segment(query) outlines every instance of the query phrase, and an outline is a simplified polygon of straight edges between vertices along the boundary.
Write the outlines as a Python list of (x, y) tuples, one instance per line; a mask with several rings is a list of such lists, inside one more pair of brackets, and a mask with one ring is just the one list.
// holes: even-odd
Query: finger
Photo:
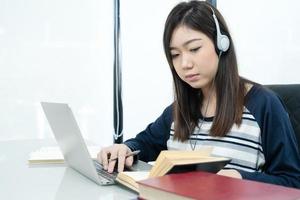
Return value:
[[(115, 170), (114, 169), (116, 163), (116, 160), (111, 160), (113, 161), (108, 160), (108, 166), (107, 170), (110, 174), (111, 173)], [(111, 154), (110, 158), (117, 158), (118, 156), (118, 151), (112, 151)]]
[[(97, 158), (98, 156), (101, 158), (97, 160), (100, 160), (100, 163), (102, 163), (104, 169), (107, 170), (108, 166), (108, 155), (110, 154), (107, 150), (103, 149), (104, 150), (101, 150), (99, 154), (98, 153)], [(100, 154), (100, 156), (98, 155)]]
[(112, 173), (114, 170), (116, 162), (116, 160), (112, 160), (114, 161), (109, 161), (107, 171), (110, 173)]
[(131, 167), (133, 163), (134, 159), (133, 156), (130, 156), (125, 159), (125, 164), (127, 167)]
[(122, 172), (124, 169), (125, 161), (126, 151), (120, 151), (118, 157), (118, 172)]

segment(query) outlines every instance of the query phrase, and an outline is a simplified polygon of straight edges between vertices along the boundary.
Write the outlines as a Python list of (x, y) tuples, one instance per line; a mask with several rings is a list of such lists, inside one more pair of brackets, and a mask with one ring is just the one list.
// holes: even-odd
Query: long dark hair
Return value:
[(216, 14), (222, 34), (226, 34), (229, 38), (230, 42), (230, 48), (220, 56), (218, 70), (215, 79), (214, 84), (216, 91), (216, 110), (212, 126), (210, 130), (210, 135), (215, 136), (224, 136), (229, 131), (235, 122), (238, 126), (241, 124), (244, 102), (244, 98), (246, 93), (245, 84), (247, 81), (239, 76), (238, 72), (236, 56), (233, 43), (224, 19), (217, 9), (214, 8), (209, 4), (204, 1), (191, 1), (180, 3), (173, 8), (166, 21), (163, 38), (164, 49), (173, 77), (175, 94), (174, 108), (173, 106), (174, 112), (175, 131), (174, 138), (183, 141), (187, 140), (194, 129), (198, 125), (198, 121), (201, 114), (200, 110), (202, 105), (203, 97), (201, 90), (193, 88), (179, 78), (174, 68), (170, 51), (170, 42), (174, 29), (182, 25), (186, 26), (194, 30), (200, 31), (209, 37), (214, 42), (216, 53), (219, 54), (216, 43), (216, 35), (217, 35), (215, 23), (212, 16), (212, 8)]

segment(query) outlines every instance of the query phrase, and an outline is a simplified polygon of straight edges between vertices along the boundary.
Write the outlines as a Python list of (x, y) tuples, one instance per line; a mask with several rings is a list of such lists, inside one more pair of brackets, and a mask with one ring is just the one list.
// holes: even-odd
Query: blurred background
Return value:
[[(85, 0), (0, 0), (0, 140), (54, 138), (40, 105), (40, 101), (64, 102), (69, 104), (73, 111), (84, 137), (100, 145), (110, 145), (113, 141), (113, 11), (113, 1)], [(173, 98), (172, 77), (164, 55), (162, 43), (162, 36), (165, 19), (171, 9), (180, 0), (120, 0), (123, 86), (124, 140), (134, 136), (160, 115), (165, 107), (171, 104)], [(300, 16), (297, 12), (300, 8), (300, 2), (296, 0), (263, 0), (240, 1), (232, 0), (217, 0), (217, 7), (225, 17), (235, 43), (238, 58), (240, 74), (254, 81), (264, 84), (278, 84), (299, 83), (300, 43), (299, 37), (300, 33)]]

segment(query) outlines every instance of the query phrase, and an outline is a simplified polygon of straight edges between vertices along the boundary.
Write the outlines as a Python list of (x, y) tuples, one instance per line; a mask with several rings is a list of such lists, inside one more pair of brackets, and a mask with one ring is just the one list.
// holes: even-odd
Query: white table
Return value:
[(70, 200), (78, 200), (80, 199), (89, 200), (130, 199), (137, 199), (137, 194), (119, 185), (107, 186), (100, 186), (96, 184), (72, 169), (62, 164), (58, 165), (50, 165), (36, 166), (28, 165), (27, 161), (29, 153), (43, 146), (55, 145), (54, 140), (14, 140), (12, 141), (0, 141), (0, 199), (7, 200), (20, 200), (24, 199), (37, 200)]

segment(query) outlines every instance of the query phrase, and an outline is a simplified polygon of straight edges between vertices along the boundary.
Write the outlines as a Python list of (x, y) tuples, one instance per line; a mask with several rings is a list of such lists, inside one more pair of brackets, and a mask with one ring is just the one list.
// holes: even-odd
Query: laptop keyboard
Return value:
[(105, 179), (111, 183), (115, 183), (114, 182), (116, 178), (118, 173), (116, 172), (110, 173), (103, 169), (103, 168), (102, 164), (101, 164), (95, 160), (94, 161), (94, 162), (97, 172), (100, 177)]

